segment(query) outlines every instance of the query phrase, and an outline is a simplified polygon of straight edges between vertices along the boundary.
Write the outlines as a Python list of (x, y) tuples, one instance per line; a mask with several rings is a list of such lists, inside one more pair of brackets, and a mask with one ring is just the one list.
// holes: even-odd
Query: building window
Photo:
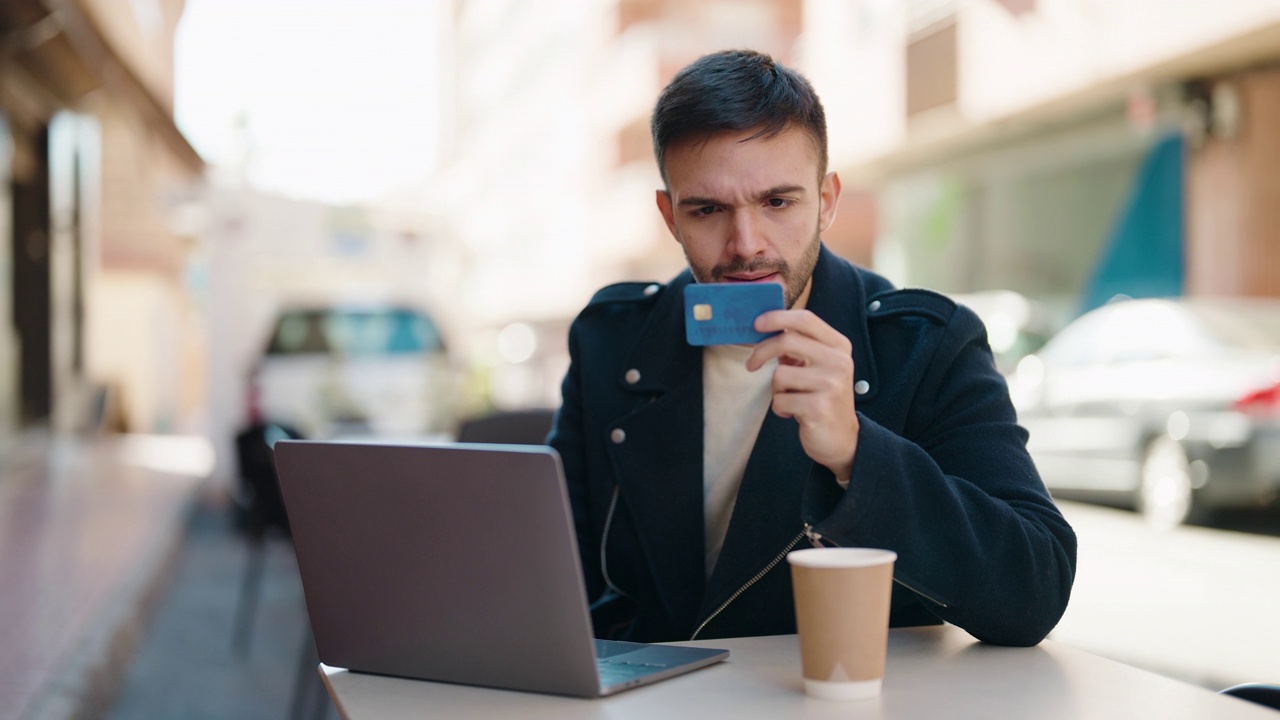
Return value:
[(997, 3), (1002, 6), (1013, 15), (1017, 16), (1035, 11), (1036, 5), (1036, 0), (996, 0)]

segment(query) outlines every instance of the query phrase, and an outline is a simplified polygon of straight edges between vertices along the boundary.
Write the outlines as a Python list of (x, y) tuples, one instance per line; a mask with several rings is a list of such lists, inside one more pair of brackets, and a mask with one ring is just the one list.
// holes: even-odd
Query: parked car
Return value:
[(1274, 502), (1280, 489), (1280, 299), (1230, 299), (1184, 298), (1122, 301), (1104, 306), (1073, 321), (1047, 343), (1040, 353), (1023, 358), (1009, 382), (1020, 422), (1031, 432), (1028, 447), (1048, 487), (1056, 494), (1131, 504), (1141, 510), (1153, 526), (1167, 528), (1217, 509)]
[(1054, 332), (1064, 323), (1048, 304), (1013, 291), (996, 289), (949, 295), (953, 300), (970, 308), (983, 322), (987, 332), (988, 343), (1001, 374), (1010, 374), (1023, 357), (1040, 349)]
[(426, 311), (402, 306), (353, 307), (348, 306), (289, 308), (278, 314), (263, 353), (249, 379), (249, 417), (252, 422), (280, 423), (309, 438), (356, 434), (419, 436), (446, 433), (453, 429), (456, 377), (437, 324)]

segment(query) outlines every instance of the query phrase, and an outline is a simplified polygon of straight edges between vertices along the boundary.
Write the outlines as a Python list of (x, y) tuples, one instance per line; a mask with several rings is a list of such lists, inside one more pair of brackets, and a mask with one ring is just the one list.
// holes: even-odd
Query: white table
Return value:
[(1048, 641), (1034, 648), (1010, 648), (982, 645), (954, 626), (895, 630), (890, 633), (886, 675), (881, 696), (872, 700), (837, 702), (808, 699), (802, 692), (798, 647), (794, 635), (701, 641), (686, 644), (728, 648), (732, 653), (727, 662), (604, 699), (590, 700), (399, 679), (358, 673), (320, 665), (323, 680), (346, 720), (391, 720), (432, 717), (672, 719), (707, 718), (1083, 718), (1242, 719), (1275, 720), (1279, 716), (1265, 708)]

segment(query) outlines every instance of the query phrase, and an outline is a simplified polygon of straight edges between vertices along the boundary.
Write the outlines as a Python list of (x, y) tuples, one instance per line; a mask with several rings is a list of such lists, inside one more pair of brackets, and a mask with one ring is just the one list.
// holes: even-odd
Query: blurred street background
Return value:
[(558, 405), (568, 323), (596, 289), (613, 281), (670, 279), (685, 262), (652, 203), (660, 183), (646, 125), (656, 95), (678, 69), (708, 51), (751, 46), (803, 71), (827, 106), (831, 163), (845, 188), (828, 247), (902, 285), (944, 291), (981, 315), (1038, 466), (1080, 535), (1079, 581), (1055, 640), (1215, 689), (1242, 681), (1280, 681), (1280, 624), (1269, 604), (1280, 592), (1280, 38), (1280, 0), (244, 0), (0, 0), (0, 580), (0, 718), (311, 718), (324, 714), (291, 547), (272, 512), (257, 451), (279, 437), (453, 438), (473, 418)]

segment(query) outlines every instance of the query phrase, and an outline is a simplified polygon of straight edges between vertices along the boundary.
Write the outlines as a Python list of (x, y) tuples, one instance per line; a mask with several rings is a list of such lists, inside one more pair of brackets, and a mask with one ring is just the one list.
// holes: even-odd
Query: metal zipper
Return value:
[(943, 608), (947, 608), (948, 605), (916, 589), (895, 577), (893, 579), (895, 583), (901, 585), (916, 595), (933, 603)]
[(822, 548), (827, 546), (822, 543), (823, 538), (822, 535), (813, 530), (812, 524), (804, 523), (803, 535), (809, 538), (811, 543), (814, 548)]
[(735, 600), (748, 589), (771, 571), (806, 535), (807, 529), (806, 525), (806, 531), (799, 534), (770, 562), (754, 576), (736, 591), (720, 606), (702, 622), (691, 636), (690, 640), (696, 640), (699, 633)]
[(628, 593), (624, 592), (613, 583), (608, 572), (606, 559), (607, 541), (620, 494), (620, 485), (615, 485), (603, 530), (600, 551), (600, 561), (603, 578), (608, 588), (624, 597), (630, 597)]
[[(931, 596), (916, 589), (894, 576), (893, 581), (920, 597), (925, 599), (943, 608), (948, 608), (947, 604), (940, 601)], [(816, 548), (828, 547), (827, 545), (823, 543), (824, 537), (815, 531), (810, 524), (805, 523), (803, 535), (808, 537), (812, 545)], [(838, 545), (831, 543), (829, 547), (838, 547)]]

